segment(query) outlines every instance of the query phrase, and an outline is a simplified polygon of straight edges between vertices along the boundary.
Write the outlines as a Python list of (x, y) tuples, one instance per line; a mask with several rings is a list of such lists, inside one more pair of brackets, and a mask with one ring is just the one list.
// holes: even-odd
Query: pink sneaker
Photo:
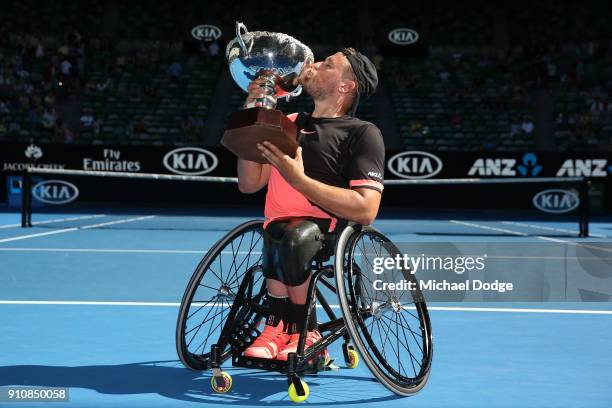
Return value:
[(285, 332), (283, 332), (283, 323), (282, 321), (276, 326), (265, 325), (264, 329), (251, 346), (246, 349), (243, 354), (246, 357), (251, 357), (267, 359), (272, 359), (276, 358), (279, 351), (287, 344), (290, 336)]
[[(299, 332), (291, 335), (289, 340), (287, 344), (277, 353), (276, 359), (284, 361), (287, 361), (289, 353), (296, 353), (299, 340)], [(305, 350), (313, 345), (322, 338), (321, 334), (316, 330), (307, 332), (305, 344)], [(325, 357), (326, 361), (330, 358), (326, 348), (322, 353)]]

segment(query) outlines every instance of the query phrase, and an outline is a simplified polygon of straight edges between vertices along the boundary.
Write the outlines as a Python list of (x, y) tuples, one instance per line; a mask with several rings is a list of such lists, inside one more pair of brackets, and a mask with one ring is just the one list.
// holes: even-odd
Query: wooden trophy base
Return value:
[(297, 126), (279, 110), (256, 107), (232, 113), (228, 120), (228, 124), (220, 143), (241, 159), (264, 164), (268, 163), (257, 148), (257, 143), (268, 141), (276, 146), (283, 152), (293, 158), (297, 149)]

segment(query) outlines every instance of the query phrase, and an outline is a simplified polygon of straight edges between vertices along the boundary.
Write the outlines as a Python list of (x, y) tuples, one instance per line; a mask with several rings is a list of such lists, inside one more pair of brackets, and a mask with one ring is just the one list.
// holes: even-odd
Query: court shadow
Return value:
[[(293, 404), (287, 397), (287, 385), (285, 376), (258, 371), (235, 369), (228, 370), (233, 378), (233, 388), (226, 394), (217, 394), (212, 392), (210, 385), (210, 373), (188, 370), (173, 360), (111, 365), (77, 366), (73, 367), (33, 365), (0, 366), (0, 386), (13, 385), (82, 388), (93, 390), (99, 393), (117, 395), (154, 394), (177, 400), (207, 403), (218, 403), (223, 402), (235, 405), (251, 405), (255, 402), (263, 402), (267, 405), (276, 406)], [(342, 371), (305, 377), (310, 389), (309, 405), (352, 404), (390, 400), (399, 398), (385, 389), (372, 378), (343, 375)]]

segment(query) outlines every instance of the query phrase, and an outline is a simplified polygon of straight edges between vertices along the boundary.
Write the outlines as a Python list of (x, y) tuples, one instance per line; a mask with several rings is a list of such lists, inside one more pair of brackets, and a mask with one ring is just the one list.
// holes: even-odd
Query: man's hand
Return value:
[(262, 144), (257, 144), (257, 147), (268, 162), (275, 167), (287, 182), (295, 188), (299, 190), (299, 186), (306, 178), (302, 156), (302, 148), (298, 147), (296, 152), (295, 159), (285, 154), (277, 147), (273, 144), (265, 140)]
[(248, 86), (248, 95), (244, 105), (246, 107), (253, 103), (253, 106), (263, 106), (262, 102), (256, 102), (256, 99), (264, 98), (265, 94), (264, 90), (261, 86), (265, 83), (265, 79), (261, 78), (257, 78), (251, 82)]

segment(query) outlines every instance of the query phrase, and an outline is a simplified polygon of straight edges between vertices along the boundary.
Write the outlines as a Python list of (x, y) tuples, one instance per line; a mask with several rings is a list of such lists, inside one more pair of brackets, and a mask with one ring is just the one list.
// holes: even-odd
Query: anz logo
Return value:
[(612, 166), (608, 166), (608, 159), (567, 159), (558, 170), (556, 175), (560, 177), (570, 176), (571, 177), (577, 176), (578, 177), (607, 177), (608, 172), (612, 173)]
[(544, 168), (539, 164), (537, 156), (533, 153), (527, 153), (521, 158), (520, 162), (513, 158), (477, 158), (468, 172), (468, 176), (512, 176), (535, 177), (539, 175)]
[(49, 180), (40, 182), (33, 186), (32, 191), (33, 197), (44, 203), (57, 205), (64, 204), (74, 201), (79, 196), (79, 190), (74, 184), (61, 180)]
[(557, 214), (570, 212), (576, 209), (579, 205), (580, 201), (578, 196), (574, 192), (560, 189), (548, 189), (540, 192), (533, 197), (533, 205), (538, 209), (544, 212)]

